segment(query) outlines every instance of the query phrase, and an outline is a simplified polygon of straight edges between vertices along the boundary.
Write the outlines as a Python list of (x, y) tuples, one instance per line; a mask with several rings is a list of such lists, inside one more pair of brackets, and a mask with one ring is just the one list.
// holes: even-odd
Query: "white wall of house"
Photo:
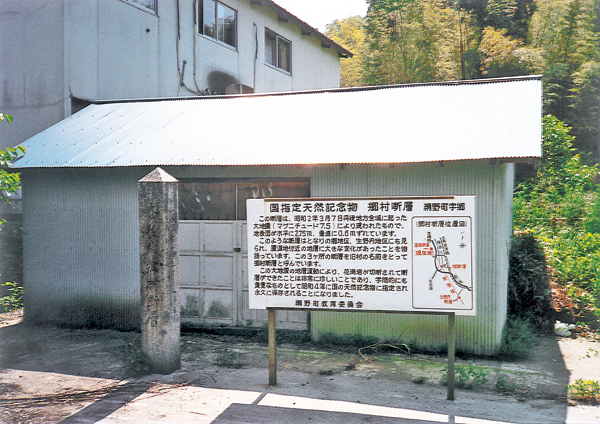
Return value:
[(65, 82), (64, 49), (64, 2), (56, 1), (14, 0), (0, 2), (0, 112), (13, 115), (15, 121), (10, 125), (3, 125), (0, 134), (0, 148), (15, 145), (34, 135), (65, 117), (65, 105), (68, 92)]
[[(3, 127), (0, 147), (16, 145), (73, 113), (71, 99), (100, 100), (192, 96), (199, 90), (224, 91), (228, 85), (230, 93), (236, 83), (253, 88), (255, 92), (276, 92), (339, 87), (339, 51), (334, 47), (323, 47), (320, 39), (313, 35), (302, 35), (300, 26), (292, 22), (281, 22), (276, 12), (264, 5), (252, 5), (250, 0), (221, 0), (224, 4), (237, 11), (237, 44), (235, 48), (198, 33), (196, 4), (201, 0), (157, 0), (157, 14), (121, 0), (3, 0), (0, 6), (0, 111), (14, 115), (13, 125)], [(284, 72), (265, 63), (265, 28), (290, 41), (292, 54), (291, 72)]]

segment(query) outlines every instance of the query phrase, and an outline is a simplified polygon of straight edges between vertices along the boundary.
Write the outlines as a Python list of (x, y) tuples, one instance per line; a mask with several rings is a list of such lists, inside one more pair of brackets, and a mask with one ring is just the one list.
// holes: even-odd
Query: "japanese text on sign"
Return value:
[(248, 266), (250, 309), (277, 308), (358, 311), (412, 311), (453, 312), (464, 315), (475, 315), (474, 288), (474, 218), (475, 198), (471, 196), (456, 197), (397, 199), (278, 199), (248, 200)]

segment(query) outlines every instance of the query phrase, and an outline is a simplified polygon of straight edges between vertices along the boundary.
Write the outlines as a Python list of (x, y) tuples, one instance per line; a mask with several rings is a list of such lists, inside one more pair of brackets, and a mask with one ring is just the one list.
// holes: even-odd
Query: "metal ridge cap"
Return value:
[(253, 98), (287, 96), (309, 94), (340, 93), (370, 91), (397, 88), (424, 87), (447, 86), (476, 85), (534, 80), (541, 80), (543, 75), (529, 75), (508, 77), (445, 81), (438, 81), (411, 83), (378, 85), (349, 87), (344, 87), (302, 90), (294, 91), (270, 92), (243, 94), (196, 96), (164, 97), (150, 98), (117, 99), (103, 100), (93, 100), (80, 98), (80, 100), (86, 101), (96, 105), (127, 103), (161, 102), (174, 101), (231, 99), (242, 98)]

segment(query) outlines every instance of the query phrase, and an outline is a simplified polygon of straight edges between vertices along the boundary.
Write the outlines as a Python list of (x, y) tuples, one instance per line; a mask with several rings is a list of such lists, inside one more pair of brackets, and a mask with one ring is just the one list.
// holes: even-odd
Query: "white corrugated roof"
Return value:
[(14, 165), (18, 168), (43, 167), (89, 167), (159, 165), (241, 165), (372, 163), (399, 163), (487, 159), (515, 160), (541, 157), (541, 107), (542, 85), (539, 76), (512, 79), (397, 86), (373, 89), (326, 90), (315, 92), (191, 99), (124, 102), (92, 105), (26, 141), (23, 145), (27, 154)]

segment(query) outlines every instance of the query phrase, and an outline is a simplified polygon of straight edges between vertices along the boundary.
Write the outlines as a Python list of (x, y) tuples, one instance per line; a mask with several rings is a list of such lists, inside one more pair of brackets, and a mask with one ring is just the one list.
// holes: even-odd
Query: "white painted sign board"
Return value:
[(250, 310), (266, 308), (353, 311), (387, 311), (455, 313), (459, 315), (475, 315), (475, 196), (444, 196), (438, 197), (389, 198), (268, 199), (247, 200), (249, 301)]

